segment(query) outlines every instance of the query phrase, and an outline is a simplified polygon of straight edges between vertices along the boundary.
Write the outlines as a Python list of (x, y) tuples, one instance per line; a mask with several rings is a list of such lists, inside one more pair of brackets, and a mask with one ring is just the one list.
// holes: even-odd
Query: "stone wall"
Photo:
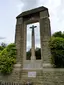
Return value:
[[(33, 85), (64, 85), (64, 69), (60, 69), (59, 67), (59, 69), (53, 68), (43, 68), (43, 70), (36, 70), (38, 71), (34, 70), (24, 70), (22, 72), (22, 79), (21, 79), (17, 77), (21, 75), (17, 74), (20, 72), (16, 72), (18, 73), (11, 75), (13, 76), (8, 77), (10, 76), (1, 76), (0, 74), (0, 81), (1, 81), (5, 82), (3, 81), (10, 82), (16, 83), (14, 82), (18, 83), (22, 83), (23, 84), (28, 82), (26, 81), (33, 82)], [(28, 72), (30, 71), (36, 71), (37, 73), (36, 77), (34, 78), (29, 78), (28, 76)], [(15, 77), (14, 79), (14, 75), (16, 75)], [(15, 79), (16, 77), (16, 81)]]
[(16, 82), (12, 82), (0, 81), (0, 85), (24, 85), (22, 83)]
[(43, 72), (43, 82), (44, 84), (42, 85), (64, 85), (64, 69), (51, 68), (49, 69), (44, 69)]

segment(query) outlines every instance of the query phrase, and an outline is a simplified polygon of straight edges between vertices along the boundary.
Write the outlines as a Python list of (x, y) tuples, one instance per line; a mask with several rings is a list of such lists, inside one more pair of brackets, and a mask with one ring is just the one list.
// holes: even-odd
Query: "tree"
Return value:
[(31, 49), (26, 52), (26, 57), (27, 55), (26, 59), (29, 60), (31, 59)]
[(12, 72), (13, 66), (16, 62), (16, 48), (14, 43), (11, 43), (13, 44), (9, 44), (6, 48), (4, 48), (0, 54), (0, 72), (3, 74), (8, 74)]
[(63, 38), (64, 34), (61, 33), (63, 32), (57, 32), (53, 34), (51, 38), (50, 45), (50, 47), (52, 55), (51, 59), (53, 64), (54, 64), (54, 67), (59, 68), (60, 68), (64, 67), (64, 36)]
[(4, 49), (7, 45), (6, 43), (2, 42), (1, 45)]
[(6, 44), (2, 42), (0, 46), (0, 53), (5, 47), (6, 49), (7, 44)]
[(63, 33), (60, 31), (56, 32), (51, 36), (56, 37), (60, 37), (64, 38), (64, 31)]
[(4, 49), (2, 48), (4, 47), (0, 46), (0, 52)]
[(41, 48), (36, 48), (35, 53), (36, 58), (37, 60), (41, 59)]

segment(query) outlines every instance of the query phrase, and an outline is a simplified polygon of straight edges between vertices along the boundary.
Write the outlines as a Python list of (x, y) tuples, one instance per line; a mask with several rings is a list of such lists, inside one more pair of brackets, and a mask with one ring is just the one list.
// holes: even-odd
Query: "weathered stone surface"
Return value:
[(49, 10), (45, 7), (44, 6), (30, 10), (24, 12), (17, 16), (17, 18), (29, 15), (31, 14), (31, 15), (35, 13), (38, 13), (42, 11), (46, 11), (47, 9), (47, 11)]

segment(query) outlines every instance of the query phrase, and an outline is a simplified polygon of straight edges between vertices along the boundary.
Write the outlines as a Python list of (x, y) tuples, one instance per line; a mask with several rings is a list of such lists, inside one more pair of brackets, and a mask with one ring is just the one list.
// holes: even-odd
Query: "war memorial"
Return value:
[[(12, 71), (11, 75), (7, 75), (5, 76), (0, 74), (0, 81), (4, 82), (2, 83), (0, 82), (1, 85), (23, 85), (21, 84), (28, 85), (64, 85), (64, 69), (62, 68), (63, 69), (57, 68), (53, 68), (53, 66), (50, 62), (51, 57), (51, 53), (49, 47), (49, 42), (51, 35), (51, 30), (49, 16), (48, 8), (42, 6), (42, 7), (37, 8), (23, 12), (19, 15), (16, 17), (17, 21), (16, 26), (15, 41), (17, 50), (17, 62), (14, 66), (13, 73)], [(35, 23), (38, 22), (40, 23), (40, 40), (41, 44), (40, 42), (41, 46), (41, 59), (37, 60), (39, 59), (36, 59), (35, 52), (35, 38), (34, 29), (37, 29), (37, 27), (33, 25), (29, 28), (32, 30), (32, 36), (31, 34), (32, 38), (31, 37), (32, 41), (31, 54), (31, 58), (27, 60), (26, 57), (26, 46), (27, 36), (26, 38), (27, 34), (27, 24)], [(8, 83), (5, 83), (6, 82)]]

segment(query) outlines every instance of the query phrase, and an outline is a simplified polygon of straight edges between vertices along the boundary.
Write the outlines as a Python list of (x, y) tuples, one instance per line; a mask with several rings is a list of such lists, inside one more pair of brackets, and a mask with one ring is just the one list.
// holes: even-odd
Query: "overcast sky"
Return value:
[(15, 30), (16, 20), (16, 16), (22, 12), (26, 10), (27, 10), (41, 6), (43, 6), (48, 7), (50, 15), (51, 27), (52, 34), (53, 33), (57, 31), (64, 31), (64, 0), (0, 0), (0, 37), (4, 37), (4, 39), (0, 39), (0, 43), (1, 42), (9, 43), (14, 42)]

